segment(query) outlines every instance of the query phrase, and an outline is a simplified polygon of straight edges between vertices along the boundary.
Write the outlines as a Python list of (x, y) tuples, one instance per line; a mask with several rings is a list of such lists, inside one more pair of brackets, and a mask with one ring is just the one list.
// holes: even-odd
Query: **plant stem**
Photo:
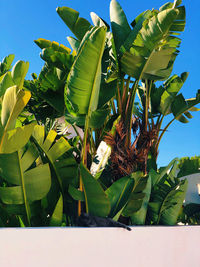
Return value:
[(146, 91), (145, 106), (145, 112), (144, 121), (145, 119), (144, 125), (145, 131), (147, 131), (148, 121), (148, 114), (150, 101), (150, 97), (152, 85), (152, 81), (147, 80), (145, 81), (146, 87)]
[(119, 79), (117, 82), (117, 100), (118, 112), (121, 116), (122, 112), (122, 106), (121, 97), (119, 85)]
[(122, 105), (123, 111), (122, 111), (124, 114), (125, 116), (126, 105), (128, 97), (129, 90), (130, 80), (130, 75), (126, 81), (126, 85), (124, 87), (122, 98)]
[(31, 225), (31, 216), (30, 209), (27, 198), (25, 184), (23, 173), (21, 165), (19, 151), (17, 151), (19, 165), (20, 173), (21, 183), (23, 195), (25, 207), (27, 217), (28, 223), (29, 228)]
[(127, 115), (128, 123), (127, 121), (126, 125), (128, 129), (128, 132), (126, 137), (125, 144), (126, 147), (129, 147), (131, 143), (131, 136), (132, 120), (132, 116), (134, 105), (135, 98), (136, 94), (137, 87), (139, 82), (139, 80), (135, 80), (134, 84), (133, 84), (129, 100), (128, 107), (128, 114), (125, 115)]
[(166, 125), (161, 134), (159, 138), (158, 139), (156, 146), (156, 151), (157, 151), (161, 140), (164, 134), (168, 128), (176, 118), (173, 119)]
[[(86, 149), (87, 145), (87, 141), (89, 126), (89, 119), (90, 119), (89, 115), (86, 115), (85, 122), (85, 130), (84, 134), (83, 145), (81, 155), (81, 162), (85, 165), (87, 165), (87, 151)], [(79, 189), (81, 191), (83, 191), (83, 184), (81, 175), (80, 174)], [(78, 204), (78, 216), (82, 215), (81, 214), (81, 202), (79, 199)]]

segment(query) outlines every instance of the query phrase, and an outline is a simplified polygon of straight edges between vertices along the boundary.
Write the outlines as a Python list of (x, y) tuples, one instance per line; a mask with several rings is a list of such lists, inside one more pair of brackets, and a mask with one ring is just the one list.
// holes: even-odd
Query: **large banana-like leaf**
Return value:
[(61, 52), (69, 54), (71, 51), (72, 50), (67, 47), (54, 41), (47, 40), (42, 38), (40, 38), (34, 41), (41, 49), (49, 48), (51, 48), (55, 51)]
[(12, 63), (15, 57), (15, 55), (13, 54), (11, 54), (7, 56), (1, 61), (3, 62), (0, 62), (0, 80), (2, 76), (2, 75), (6, 73), (6, 72), (10, 70), (11, 66)]
[(167, 80), (164, 84), (164, 89), (165, 89), (162, 95), (161, 96), (159, 109), (161, 113), (165, 115), (170, 113), (171, 111), (170, 107), (176, 96), (178, 92), (179, 92), (187, 78), (188, 74), (189, 73), (182, 73), (180, 77), (178, 75), (174, 75)]
[(86, 210), (89, 214), (102, 217), (106, 217), (109, 214), (110, 210), (110, 205), (109, 200), (107, 196), (102, 188), (100, 184), (90, 173), (85, 166), (81, 163), (80, 168), (81, 177), (83, 184), (84, 193), (85, 197)]
[(58, 11), (57, 12), (64, 22), (69, 28), (76, 37), (81, 41), (86, 32), (90, 29), (91, 25), (87, 20), (81, 17), (79, 17), (79, 12), (71, 8), (67, 7), (58, 7), (56, 11)]
[(50, 226), (61, 226), (62, 221), (63, 217), (63, 199), (62, 194), (61, 194), (59, 199), (57, 203), (53, 213), (51, 217), (50, 224)]
[(129, 25), (125, 14), (122, 8), (119, 3), (115, 0), (112, 0), (110, 3), (110, 18), (113, 35), (115, 44), (115, 46), (118, 53), (119, 49), (126, 39), (131, 31), (131, 29)]
[[(144, 197), (142, 196), (143, 197), (138, 196), (141, 194), (136, 195), (137, 198), (139, 198), (139, 202), (140, 204), (140, 200), (141, 202), (140, 206), (141, 205), (140, 209), (133, 213), (132, 212), (131, 219), (131, 223), (133, 224), (140, 225), (144, 225), (146, 220), (147, 213), (149, 201), (151, 193), (151, 178), (149, 177), (145, 179), (147, 179), (147, 183), (145, 189), (143, 191)], [(140, 199), (141, 197), (141, 200)]]
[(51, 42), (51, 41), (40, 38), (41, 39), (35, 40), (35, 42), (39, 47), (43, 49), (41, 54), (41, 58), (46, 61), (49, 65), (52, 65), (66, 72), (69, 72), (74, 60), (74, 56), (73, 54), (69, 54), (71, 53), (71, 49), (61, 44), (60, 45), (56, 42)]
[(78, 51), (78, 47), (79, 49), (80, 43), (82, 41), (75, 39), (77, 38), (71, 37), (67, 37), (67, 39), (71, 46), (73, 50), (77, 53)]
[(40, 165), (32, 167), (39, 155), (36, 152), (35, 147), (29, 146), (27, 150), (23, 151), (19, 150), (13, 153), (7, 154), (0, 154), (1, 176), (9, 186), (7, 187), (0, 187), (0, 197), (3, 203), (10, 205), (16, 205), (24, 204), (25, 206), (28, 221), (30, 226), (30, 220), (31, 216), (30, 209), (30, 204), (36, 200), (40, 200), (46, 196), (49, 191), (51, 184), (51, 176), (49, 166), (48, 164)]
[(139, 213), (140, 215), (142, 212), (144, 218), (145, 218), (147, 207), (147, 203), (150, 197), (151, 187), (151, 180), (148, 176), (146, 177), (142, 177), (142, 172), (141, 174), (139, 173), (138, 177), (135, 178), (135, 182), (134, 187), (132, 191), (126, 206), (123, 211), (123, 215), (127, 217), (132, 216), (133, 216), (132, 220), (136, 222), (133, 223), (137, 224), (135, 218), (137, 217), (136, 214), (138, 214), (138, 222), (141, 220), (141, 214), (139, 217)]
[(34, 128), (36, 124), (37, 123), (32, 123), (21, 127), (20, 127), (4, 132), (3, 135), (1, 142), (0, 153), (13, 153), (15, 152), (26, 145), (29, 140)]
[(185, 15), (185, 7), (183, 6), (179, 6), (182, 4), (182, 0), (179, 1), (175, 0), (174, 3), (169, 2), (163, 5), (163, 6), (158, 10), (163, 11), (167, 9), (174, 8), (178, 9), (179, 12), (177, 17), (176, 19), (171, 26), (170, 29), (171, 32), (184, 31), (185, 27), (186, 20)]
[[(30, 136), (31, 131), (33, 130), (33, 126), (25, 126), (24, 128), (18, 129), (13, 129), (15, 128), (16, 120), (18, 116), (24, 108), (28, 102), (31, 96), (30, 92), (28, 91), (18, 90), (18, 86), (13, 86), (9, 88), (5, 92), (2, 104), (1, 117), (1, 132), (0, 137), (1, 135), (0, 146), (0, 153), (4, 152), (5, 153), (10, 153), (16, 151), (21, 145), (26, 143), (28, 140)], [(19, 135), (20, 132), (23, 133), (24, 140), (22, 139), (19, 144), (17, 143), (20, 136)], [(14, 139), (17, 138), (16, 140)]]
[(173, 159), (166, 167), (161, 167), (158, 172), (152, 169), (149, 172), (149, 176), (151, 177), (152, 187), (152, 188), (161, 181), (161, 180), (165, 175), (169, 174), (170, 170), (174, 167), (173, 166), (177, 164), (178, 160), (178, 158)]
[[(59, 76), (59, 71), (58, 69), (53, 67), (49, 67), (49, 65), (45, 64), (40, 73), (37, 82), (38, 82), (41, 93), (45, 93), (48, 91), (49, 94), (52, 91), (57, 93), (58, 95), (62, 88), (62, 91), (64, 86), (64, 81), (61, 80)], [(62, 102), (61, 105), (62, 107)], [(46, 100), (48, 100), (47, 98)]]
[(28, 91), (18, 90), (18, 88), (17, 86), (13, 86), (13, 87), (8, 88), (5, 93), (2, 104), (1, 119), (2, 126), (3, 126), (5, 130), (9, 130), (14, 128), (15, 126), (16, 119), (21, 112), (24, 108), (28, 102), (31, 96), (30, 92)]
[(169, 168), (170, 164), (168, 167), (160, 169), (158, 172), (158, 178), (156, 179), (156, 183), (153, 188), (149, 205), (148, 212), (148, 220), (155, 224), (159, 224), (172, 225), (176, 224), (186, 193), (188, 184), (188, 180), (180, 180), (176, 178), (177, 173), (178, 163), (177, 159), (175, 159), (172, 166), (170, 171)]
[[(142, 15), (146, 15), (151, 18), (147, 18), (142, 24), (142, 28), (138, 27), (139, 31), (138, 32), (133, 29), (133, 33), (129, 35), (129, 36), (123, 45), (120, 49), (122, 54), (121, 62), (122, 66), (122, 70), (129, 75), (138, 79), (163, 80), (169, 77), (170, 73), (171, 73), (173, 64), (177, 54), (177, 48), (180, 43), (180, 39), (174, 36), (171, 36), (171, 29), (177, 19), (179, 14), (179, 10), (174, 8), (169, 8), (160, 12), (156, 11), (152, 11), (151, 17), (148, 12)], [(177, 28), (177, 31), (182, 30), (182, 29)], [(181, 15), (184, 17), (184, 14)], [(137, 27), (137, 24), (134, 26)]]
[(11, 75), (11, 72), (7, 72), (2, 79), (0, 83), (0, 97), (2, 97), (5, 93), (7, 88), (11, 87), (15, 85)]
[(57, 133), (53, 130), (50, 131), (46, 137), (45, 136), (45, 130), (43, 126), (36, 125), (35, 127), (32, 135), (34, 139), (45, 154), (49, 161), (54, 171), (62, 192), (63, 194), (63, 183), (65, 179), (75, 179), (76, 175), (76, 165), (75, 160), (72, 160), (71, 157), (62, 159), (58, 159), (65, 154), (71, 147), (67, 140), (63, 137), (61, 137), (55, 142), (56, 136), (57, 138)]
[(55, 67), (68, 73), (69, 72), (74, 60), (74, 55), (67, 53), (56, 51), (52, 48), (45, 48), (47, 49), (43, 49), (41, 54), (41, 58), (47, 62), (49, 64), (51, 64), (55, 66)]
[(108, 23), (107, 23), (95, 13), (93, 12), (90, 13), (90, 14), (92, 21), (94, 25), (95, 26), (100, 27), (104, 26), (105, 28), (106, 26), (108, 31), (110, 27), (109, 27)]
[(25, 62), (20, 60), (20, 61), (17, 62), (13, 68), (11, 73), (12, 77), (13, 80), (15, 85), (17, 85), (19, 89), (22, 89), (24, 84), (24, 80), (29, 68), (29, 62)]
[(105, 43), (106, 34), (106, 30), (104, 27), (98, 28), (94, 27), (92, 30), (87, 33), (79, 47), (79, 51), (69, 74), (65, 90), (65, 95), (66, 105), (69, 110), (79, 114), (86, 115), (86, 114), (91, 115), (92, 111), (96, 110), (98, 103), (99, 94), (101, 78), (101, 59), (103, 54)]
[(131, 176), (124, 177), (118, 180), (111, 185), (106, 191), (106, 193), (109, 199), (111, 206), (111, 210), (109, 216), (112, 218), (125, 206), (129, 198), (134, 186), (134, 180), (131, 174)]
[(149, 208), (148, 213), (150, 217), (154, 224), (175, 225), (177, 222), (178, 217), (185, 198), (186, 193), (188, 184), (188, 180), (183, 180), (181, 181), (177, 181), (173, 184), (171, 181), (170, 185), (166, 183), (160, 184), (157, 189), (157, 190), (154, 191), (151, 201), (149, 204)]
[(192, 117), (190, 111), (198, 111), (199, 109), (195, 107), (196, 105), (200, 103), (200, 93), (198, 90), (196, 97), (194, 98), (189, 99), (185, 99), (182, 94), (177, 95), (171, 105), (171, 109), (172, 113), (173, 114), (175, 119), (179, 120), (180, 122), (187, 123), (189, 118), (190, 120)]
[[(3, 75), (0, 78), (0, 96), (1, 96), (5, 93), (6, 89), (15, 85), (17, 86), (18, 90), (22, 89), (24, 84), (24, 80), (27, 73), (28, 72), (29, 64), (28, 62), (20, 61), (18, 61), (14, 66), (11, 72), (9, 71), (8, 71)], [(10, 64), (9, 62), (8, 64)]]

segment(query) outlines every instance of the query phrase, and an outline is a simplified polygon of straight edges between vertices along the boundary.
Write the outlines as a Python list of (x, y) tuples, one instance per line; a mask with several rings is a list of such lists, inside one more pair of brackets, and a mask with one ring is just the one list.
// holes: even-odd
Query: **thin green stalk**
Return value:
[(147, 127), (148, 115), (148, 81), (144, 84), (146, 84), (146, 90), (145, 101), (144, 116), (144, 127), (145, 131), (147, 131)]
[[(85, 127), (83, 143), (81, 154), (81, 161), (85, 166), (87, 154), (85, 153), (87, 153), (86, 149), (87, 145), (87, 141), (89, 126), (89, 121), (90, 117), (87, 115), (86, 114), (85, 123)], [(83, 191), (83, 184), (81, 175), (80, 174), (79, 189), (81, 191)], [(78, 216), (82, 215), (81, 214), (81, 202), (79, 199), (78, 204)]]
[(121, 116), (122, 112), (122, 107), (121, 96), (119, 86), (119, 81), (117, 81), (117, 102), (118, 112)]
[(127, 123), (128, 133), (126, 137), (125, 144), (126, 147), (129, 147), (131, 142), (131, 136), (132, 120), (132, 116), (134, 105), (136, 93), (137, 88), (139, 81), (140, 80), (136, 80), (134, 84), (133, 85), (131, 92), (129, 105), (127, 117), (128, 121)]
[(123, 92), (122, 99), (122, 107), (124, 115), (125, 115), (126, 106), (128, 97), (130, 82), (130, 75), (126, 81), (126, 85), (123, 87), (125, 87)]
[(145, 125), (144, 123), (145, 127), (144, 126), (145, 130), (146, 131), (147, 131), (148, 119), (148, 115), (150, 100), (151, 91), (152, 85), (152, 81), (147, 80), (145, 81), (146, 87), (146, 91), (145, 106), (145, 114), (144, 118), (145, 120)]
[(156, 151), (157, 151), (161, 140), (164, 134), (168, 128), (176, 118), (173, 119), (166, 125), (161, 134), (159, 138), (158, 139), (156, 147)]
[[(162, 123), (161, 121), (162, 121), (163, 121), (164, 115), (162, 118), (161, 117), (162, 115), (163, 114), (159, 114), (159, 115), (156, 122), (156, 127), (158, 128), (159, 126), (159, 129)], [(159, 119), (161, 118), (161, 120)], [(161, 123), (161, 124), (160, 125), (160, 123)]]
[(86, 149), (87, 141), (89, 126), (89, 117), (90, 116), (86, 115), (85, 124), (84, 130), (85, 128), (84, 135), (83, 144), (81, 156), (81, 160), (84, 165), (85, 165), (86, 155)]
[(20, 159), (20, 155), (18, 150), (17, 152), (19, 165), (20, 173), (21, 183), (23, 195), (25, 207), (27, 217), (28, 223), (29, 228), (31, 225), (31, 214), (30, 209), (27, 198), (26, 194), (26, 190), (25, 185), (23, 173), (21, 166)]

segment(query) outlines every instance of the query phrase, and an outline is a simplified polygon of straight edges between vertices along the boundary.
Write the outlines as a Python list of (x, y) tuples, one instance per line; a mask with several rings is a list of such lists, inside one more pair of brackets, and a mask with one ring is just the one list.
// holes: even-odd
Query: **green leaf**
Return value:
[(126, 204), (133, 189), (134, 185), (134, 179), (128, 176), (120, 179), (113, 183), (106, 191), (106, 193), (109, 199), (111, 206), (111, 210), (109, 215), (111, 218), (115, 216), (122, 208)]
[[(56, 92), (57, 92), (58, 95), (58, 92), (63, 88), (63, 84), (65, 84), (60, 80), (58, 76), (58, 72), (56, 68), (52, 67), (49, 67), (49, 66), (45, 64), (40, 73), (38, 79), (39, 87), (40, 85), (41, 96), (43, 96), (43, 92), (45, 93), (47, 90), (50, 94), (51, 91)], [(47, 96), (45, 95), (47, 101), (49, 100)]]
[(29, 63), (27, 62), (22, 61), (18, 61), (13, 68), (11, 73), (13, 81), (14, 81), (15, 85), (17, 85), (19, 89), (22, 89), (23, 88), (24, 80), (29, 68)]
[(179, 183), (178, 187), (177, 187), (166, 196), (164, 203), (163, 201), (162, 207), (160, 211), (159, 224), (169, 225), (173, 225), (176, 224), (179, 214), (181, 208), (183, 204), (183, 202), (185, 198), (188, 185), (188, 181), (186, 180), (184, 180)]
[[(101, 78), (101, 59), (104, 51), (106, 28), (93, 28), (84, 38), (79, 48), (79, 51), (70, 72), (68, 77), (67, 82), (65, 89), (65, 99), (66, 105), (69, 111), (74, 112), (80, 114), (91, 114), (91, 112), (96, 110), (98, 103), (99, 94)], [(90, 62), (90, 64), (87, 63)]]
[(7, 72), (4, 76), (0, 84), (0, 97), (4, 95), (6, 91), (6, 89), (15, 85), (14, 83), (10, 72)]
[[(58, 159), (65, 154), (71, 147), (67, 140), (63, 137), (61, 137), (55, 142), (54, 142), (57, 136), (57, 133), (53, 130), (49, 131), (48, 135), (45, 138), (45, 130), (43, 126), (36, 125), (32, 134), (33, 137), (42, 151), (44, 152), (50, 163), (54, 171), (58, 182), (62, 192), (63, 194), (63, 184), (62, 177), (60, 173), (59, 167), (60, 165), (60, 168), (64, 168), (63, 167), (62, 161), (66, 160), (65, 163), (69, 160), (65, 159)], [(67, 169), (64, 170), (67, 171)]]
[(86, 32), (90, 29), (91, 25), (86, 19), (79, 17), (79, 12), (68, 7), (58, 7), (56, 10), (59, 15), (75, 36), (81, 41)]
[(71, 46), (73, 50), (77, 53), (80, 45), (80, 41), (72, 37), (67, 37), (67, 39)]
[[(17, 175), (17, 171), (18, 172), (17, 179), (19, 179), (14, 182), (21, 185), (17, 186), (7, 187), (0, 187), (0, 197), (2, 201), (6, 204), (23, 204), (27, 201), (25, 200), (26, 198), (28, 202), (34, 202), (32, 201), (40, 200), (44, 197), (45, 197), (48, 192), (50, 188), (51, 182), (50, 170), (48, 164), (42, 165), (30, 170), (25, 173), (20, 174), (18, 169), (19, 169), (20, 164), (18, 161), (18, 164), (11, 167), (16, 169), (15, 170)], [(4, 173), (4, 178), (6, 181), (8, 176), (5, 175), (5, 170)], [(0, 157), (0, 162), (4, 159), (2, 155)], [(8, 159), (8, 156), (6, 156), (6, 159)], [(21, 184), (24, 183), (24, 185)], [(13, 162), (8, 162), (11, 163)]]
[(95, 26), (100, 27), (104, 26), (105, 27), (109, 30), (110, 27), (109, 26), (106, 22), (95, 13), (93, 12), (90, 13), (90, 14), (92, 21), (94, 25)]
[(178, 161), (178, 158), (173, 159), (166, 167), (161, 167), (158, 172), (157, 172), (152, 169), (150, 170), (149, 175), (151, 178), (152, 184), (152, 188), (161, 181), (162, 178), (167, 174), (168, 174), (173, 167)]
[(178, 216), (184, 201), (187, 189), (188, 184), (188, 180), (181, 180), (183, 181), (175, 180), (174, 182), (170, 179), (167, 178), (158, 184), (151, 197), (151, 201), (149, 204), (149, 210), (148, 212), (151, 219), (155, 224), (173, 225), (177, 223)]
[(0, 75), (4, 74), (5, 73), (10, 70), (11, 66), (12, 63), (15, 57), (15, 55), (13, 54), (9, 54), (11, 55), (6, 56), (0, 64)]
[(129, 25), (125, 14), (119, 3), (116, 0), (112, 0), (110, 3), (110, 18), (113, 35), (114, 38), (115, 46), (118, 53), (119, 49), (126, 39), (131, 31), (131, 29)]
[(145, 215), (146, 215), (145, 210), (144, 204), (143, 204), (146, 198), (148, 199), (150, 196), (151, 186), (149, 186), (149, 177), (142, 177), (142, 174), (140, 174), (140, 175), (135, 181), (134, 187), (131, 193), (128, 201), (126, 206), (123, 211), (123, 215), (126, 217), (132, 216), (135, 218), (134, 214), (142, 208), (143, 212), (141, 212)]
[(176, 19), (172, 25), (171, 24), (170, 30), (171, 32), (178, 31), (184, 31), (185, 27), (186, 20), (185, 15), (185, 7), (183, 6), (178, 6), (180, 5), (182, 1), (180, 0), (181, 1), (176, 1), (175, 5), (172, 3), (167, 3), (160, 8), (159, 10), (162, 11), (169, 9), (174, 7), (175, 8), (179, 11), (179, 13)]
[[(140, 225), (144, 225), (146, 220), (148, 206), (151, 193), (151, 178), (149, 177), (147, 178), (146, 176), (147, 182), (145, 189), (143, 191), (144, 196), (142, 196), (142, 200), (141, 207), (138, 211), (134, 212), (131, 216), (131, 220), (132, 224)], [(136, 196), (137, 198), (137, 195)], [(139, 197), (140, 199), (140, 196)]]
[[(90, 121), (89, 122), (89, 127), (94, 128), (92, 129), (97, 129), (103, 126), (105, 121), (107, 117), (110, 113), (110, 108), (107, 106), (103, 107), (105, 108), (98, 109), (91, 113)], [(80, 127), (85, 125), (85, 123), (86, 115), (73, 114), (73, 115), (69, 113), (66, 113), (65, 116), (67, 122), (71, 124), (75, 124)]]
[(115, 79), (114, 81), (107, 83), (105, 81), (101, 81), (101, 83), (99, 95), (99, 99), (98, 108), (100, 108), (106, 104), (115, 96), (117, 87), (117, 82)]
[(128, 36), (125, 41), (120, 48), (120, 51), (122, 54), (129, 50), (131, 48), (132, 44), (135, 40), (139, 31), (140, 31), (143, 25), (144, 21), (151, 17), (152, 16), (152, 12), (149, 10), (147, 10), (139, 15), (132, 23), (133, 28), (130, 32)]
[(110, 109), (109, 107), (105, 107), (105, 108), (98, 109), (93, 112), (92, 111), (91, 117), (89, 122), (89, 126), (94, 129), (97, 129), (103, 126), (106, 119), (110, 113)]
[(83, 187), (84, 191), (86, 208), (87, 213), (88, 213), (95, 216), (105, 217), (109, 214), (110, 210), (110, 204), (107, 195), (106, 195), (98, 181), (93, 177), (85, 166), (81, 163), (80, 168), (81, 178), (83, 183)]
[(190, 157), (192, 158), (186, 157), (180, 158), (179, 161), (178, 166), (179, 170), (177, 178), (178, 177), (182, 177), (190, 175), (195, 173), (199, 173), (200, 171), (200, 157), (198, 156), (194, 156), (196, 157)]
[(52, 65), (56, 67), (69, 72), (70, 69), (74, 60), (74, 55), (70, 54), (71, 53), (71, 49), (63, 45), (56, 42), (52, 42), (48, 40), (42, 39), (35, 40), (35, 42), (39, 47), (40, 47), (43, 49), (41, 54), (41, 58), (47, 62), (48, 62), (48, 65)]
[(63, 53), (70, 54), (71, 51), (72, 50), (62, 44), (60, 44), (54, 41), (52, 43), (50, 40), (42, 39), (44, 38), (40, 38), (34, 41), (41, 49), (50, 48), (54, 51), (60, 52)]
[(11, 153), (15, 152), (26, 145), (26, 144), (30, 138), (31, 135), (36, 124), (37, 123), (31, 123), (31, 124), (16, 128), (12, 130), (7, 131), (4, 133), (4, 137), (1, 143), (1, 149), (0, 153)]
[(188, 111), (196, 111), (200, 110), (194, 107), (194, 106), (200, 103), (200, 95), (198, 90), (196, 98), (189, 99), (185, 100), (182, 94), (177, 95), (174, 100), (171, 106), (171, 109), (175, 119), (179, 120), (181, 122), (186, 123), (189, 121), (185, 118), (191, 118), (191, 114), (189, 113), (188, 115)]
[(8, 184), (9, 182), (9, 187), (0, 187), (0, 197), (3, 203), (8, 205), (15, 204), (24, 204), (29, 225), (29, 227), (31, 223), (30, 219), (31, 219), (30, 205), (33, 201), (40, 200), (46, 196), (50, 189), (51, 183), (51, 176), (49, 166), (48, 164), (41, 165), (31, 168), (30, 168), (36, 160), (36, 158), (39, 156), (34, 153), (32, 153), (32, 149), (29, 148), (23, 153), (19, 151), (13, 153), (7, 154), (0, 154), (0, 164), (1, 176)]
[(176, 117), (182, 113), (181, 110), (185, 110), (187, 108), (187, 104), (182, 94), (179, 94), (174, 100), (171, 107), (173, 115)]
[(176, 9), (168, 9), (160, 12), (154, 11), (153, 10), (150, 18), (150, 13), (146, 13), (148, 18), (144, 21), (141, 30), (138, 25), (139, 32), (133, 29), (133, 33), (127, 39), (122, 50), (123, 54), (121, 59), (122, 69), (125, 73), (137, 79), (162, 80), (168, 78), (172, 70), (173, 63), (175, 59), (178, 52), (177, 49), (181, 41), (170, 35), (170, 27), (176, 19), (179, 11)]
[(50, 220), (50, 226), (61, 226), (63, 217), (63, 198), (61, 194), (60, 197), (57, 203), (53, 213)]
[(41, 54), (41, 58), (50, 64), (51, 64), (59, 69), (64, 71), (69, 72), (74, 60), (74, 56), (72, 54), (68, 54), (61, 52), (55, 51), (54, 49), (50, 48), (45, 48), (47, 49), (43, 49)]
[(78, 200), (82, 201), (85, 201), (84, 193), (81, 191), (77, 189), (71, 185), (69, 185), (69, 187), (68, 191), (71, 197), (75, 200), (80, 201)]
[(13, 86), (13, 87), (8, 88), (5, 93), (2, 104), (1, 120), (3, 127), (7, 130), (13, 129), (15, 127), (15, 123), (18, 116), (24, 108), (28, 102), (31, 96), (30, 92), (28, 91), (18, 90), (17, 86)]
[(199, 217), (200, 213), (200, 205), (195, 203), (190, 203), (185, 206), (184, 207), (183, 211), (184, 217), (184, 223), (195, 225), (199, 225), (200, 221), (200, 215)]

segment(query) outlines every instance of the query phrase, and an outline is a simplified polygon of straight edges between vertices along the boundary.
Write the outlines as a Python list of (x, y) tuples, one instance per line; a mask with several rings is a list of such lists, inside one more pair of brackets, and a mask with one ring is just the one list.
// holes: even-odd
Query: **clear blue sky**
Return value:
[[(61, 6), (67, 6), (75, 9), (80, 12), (80, 16), (90, 20), (90, 12), (93, 11), (109, 22), (109, 6), (110, 0), (93, 1), (89, 0), (46, 0), (0, 0), (0, 23), (1, 27), (0, 40), (0, 61), (5, 56), (12, 53), (16, 55), (15, 61), (21, 59), (30, 63), (29, 75), (26, 77), (30, 79), (30, 73), (34, 72), (38, 74), (44, 62), (39, 58), (40, 49), (34, 44), (33, 40), (40, 38), (44, 38), (53, 41), (53, 40), (68, 46), (66, 36), (72, 35), (71, 33), (56, 13), (56, 7)], [(187, 70), (190, 74), (188, 79), (182, 90), (183, 95), (187, 98), (195, 96), (197, 89), (200, 89), (200, 39), (199, 12), (200, 4), (198, 0), (188, 1), (184, 0), (183, 3), (186, 7), (187, 15), (187, 22), (185, 32), (181, 35), (182, 41), (179, 55), (176, 60), (173, 73), (180, 74)], [(160, 152), (158, 162), (160, 166), (166, 165), (171, 160), (175, 157), (190, 156), (200, 155), (200, 112), (196, 112), (193, 119), (187, 124), (176, 122), (170, 127), (168, 132), (163, 139), (160, 146)], [(119, 1), (125, 12), (130, 23), (139, 13), (147, 9), (158, 8), (168, 1), (161, 0), (142, 0), (138, 1), (128, 0)]]

